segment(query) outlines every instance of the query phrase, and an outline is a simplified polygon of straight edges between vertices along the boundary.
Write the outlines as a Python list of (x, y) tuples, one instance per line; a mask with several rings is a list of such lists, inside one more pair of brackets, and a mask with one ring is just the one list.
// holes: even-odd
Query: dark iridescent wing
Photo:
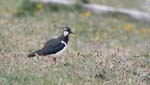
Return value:
[(52, 39), (48, 41), (45, 43), (43, 48), (36, 51), (28, 55), (28, 57), (32, 57), (35, 56), (36, 52), (38, 55), (43, 55), (43, 56), (51, 54), (54, 54), (61, 50), (65, 47), (65, 45), (61, 43), (61, 39), (57, 38), (56, 39)]
[(65, 47), (65, 45), (59, 42), (60, 43), (58, 43), (54, 46), (49, 45), (51, 44), (47, 44), (47, 46), (46, 46), (41, 49), (37, 51), (37, 54), (41, 55), (45, 55), (54, 54), (61, 50)]

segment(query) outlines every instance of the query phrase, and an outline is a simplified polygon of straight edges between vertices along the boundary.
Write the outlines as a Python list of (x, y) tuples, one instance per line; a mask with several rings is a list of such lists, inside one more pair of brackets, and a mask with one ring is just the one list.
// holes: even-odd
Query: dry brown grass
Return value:
[[(43, 14), (40, 11), (36, 16), (19, 18), (14, 17), (8, 18), (9, 17), (4, 17), (0, 19), (0, 84), (3, 85), (28, 85), (26, 84), (33, 85), (149, 85), (150, 81), (150, 34), (150, 25), (146, 23), (126, 21), (122, 18), (116, 19), (116, 18), (93, 14), (92, 13), (88, 16), (86, 16), (86, 11), (80, 14), (72, 12), (55, 12)], [(38, 49), (42, 46), (44, 42), (56, 35), (57, 36), (62, 32), (56, 28), (55, 29), (55, 25), (69, 25), (76, 34), (74, 36), (70, 36), (70, 41), (69, 46), (65, 53), (64, 57), (64, 61), (56, 65), (52, 65), (48, 57), (40, 57), (39, 59), (29, 58), (26, 56), (32, 51)]]

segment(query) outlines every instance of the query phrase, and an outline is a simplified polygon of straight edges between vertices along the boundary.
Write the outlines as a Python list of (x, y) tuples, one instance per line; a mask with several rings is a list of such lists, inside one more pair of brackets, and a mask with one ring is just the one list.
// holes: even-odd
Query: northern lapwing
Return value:
[(52, 55), (53, 56), (53, 60), (56, 65), (56, 56), (59, 56), (57, 55), (61, 56), (59, 54), (62, 54), (63, 52), (67, 47), (67, 46), (69, 39), (69, 35), (72, 34), (73, 34), (73, 33), (69, 27), (59, 27), (63, 29), (63, 31), (62, 35), (57, 38), (52, 39), (48, 41), (44, 44), (43, 48), (39, 49), (40, 50), (35, 51), (28, 55), (28, 57), (33, 57), (37, 55), (41, 56)]

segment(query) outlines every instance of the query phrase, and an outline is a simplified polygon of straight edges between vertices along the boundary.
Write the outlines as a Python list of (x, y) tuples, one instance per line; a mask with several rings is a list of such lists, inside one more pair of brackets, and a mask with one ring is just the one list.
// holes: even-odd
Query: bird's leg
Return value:
[(54, 64), (56, 64), (56, 57), (53, 58)]

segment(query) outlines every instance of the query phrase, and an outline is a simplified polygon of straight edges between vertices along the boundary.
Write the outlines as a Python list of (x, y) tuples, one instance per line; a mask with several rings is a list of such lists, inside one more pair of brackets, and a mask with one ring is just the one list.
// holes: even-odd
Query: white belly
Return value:
[(67, 47), (67, 44), (63, 41), (60, 42), (62, 43), (66, 46), (64, 48), (55, 54), (52, 55), (56, 57), (63, 56), (63, 54)]

